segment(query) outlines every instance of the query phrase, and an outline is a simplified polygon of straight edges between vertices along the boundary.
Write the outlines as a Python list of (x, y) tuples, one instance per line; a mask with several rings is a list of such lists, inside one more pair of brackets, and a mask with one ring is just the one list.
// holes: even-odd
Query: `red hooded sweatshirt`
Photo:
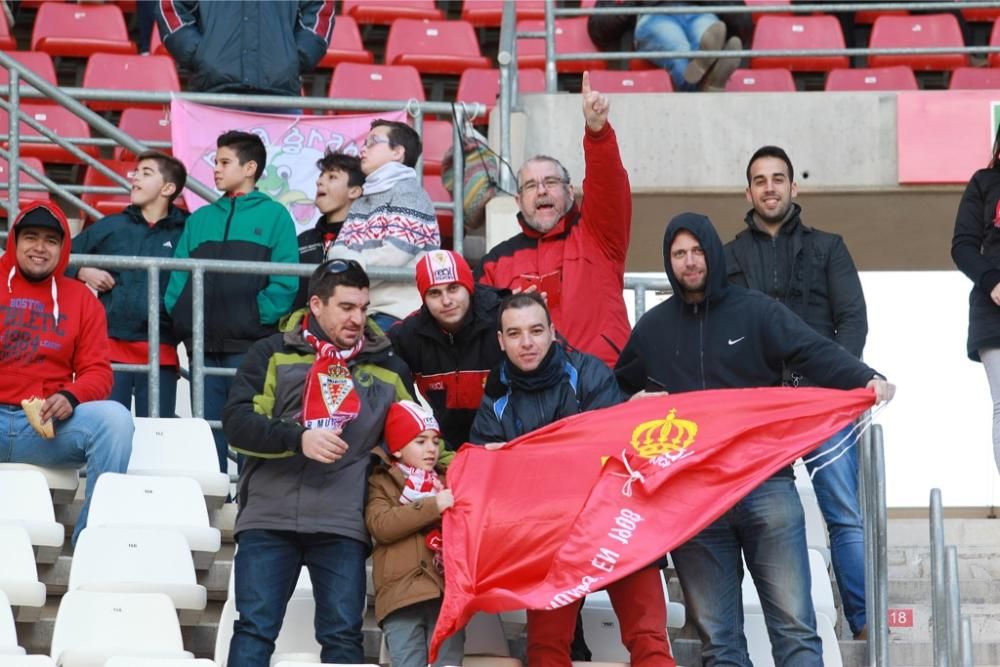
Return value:
[[(99, 301), (82, 282), (64, 277), (71, 249), (71, 237), (68, 223), (59, 208), (37, 201), (26, 207), (16, 219), (9, 235), (6, 250), (0, 258), (0, 403), (19, 404), (21, 400), (36, 396), (44, 399), (58, 392), (64, 394), (75, 407), (78, 403), (106, 399), (110, 394), (112, 379), (105, 312)], [(45, 208), (60, 222), (64, 235), (59, 263), (51, 275), (39, 281), (28, 281), (16, 264), (16, 238), (18, 226), (28, 212), (37, 208)]]

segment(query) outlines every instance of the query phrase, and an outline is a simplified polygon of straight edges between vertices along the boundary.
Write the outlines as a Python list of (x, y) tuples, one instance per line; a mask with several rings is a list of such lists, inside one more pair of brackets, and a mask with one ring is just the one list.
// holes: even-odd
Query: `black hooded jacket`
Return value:
[[(777, 386), (781, 384), (784, 365), (825, 387), (844, 389), (862, 387), (877, 373), (840, 346), (817, 333), (784, 305), (762, 293), (728, 283), (725, 256), (720, 238), (707, 217), (686, 212), (674, 218), (667, 227), (664, 239), (665, 270), (676, 295), (651, 309), (637, 323), (615, 369), (619, 383), (626, 393), (633, 394), (641, 390), (679, 392), (707, 389)], [(701, 303), (688, 303), (678, 296), (682, 291), (671, 268), (669, 249), (676, 235), (683, 230), (693, 234), (702, 246), (707, 267), (705, 298)]]

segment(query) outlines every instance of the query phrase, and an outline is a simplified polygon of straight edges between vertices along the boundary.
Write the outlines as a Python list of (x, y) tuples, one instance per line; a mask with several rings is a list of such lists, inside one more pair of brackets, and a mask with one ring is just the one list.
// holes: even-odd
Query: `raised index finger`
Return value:
[(584, 71), (582, 77), (582, 81), (581, 92), (584, 97), (588, 96), (591, 92), (591, 88), (589, 80), (589, 71)]

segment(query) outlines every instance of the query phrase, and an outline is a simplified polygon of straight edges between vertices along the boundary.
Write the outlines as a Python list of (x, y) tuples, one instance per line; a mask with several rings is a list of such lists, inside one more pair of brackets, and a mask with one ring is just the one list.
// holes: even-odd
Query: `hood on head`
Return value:
[(671, 219), (665, 231), (663, 245), (663, 254), (665, 271), (675, 294), (680, 294), (681, 288), (672, 268), (670, 257), (670, 248), (676, 235), (681, 231), (687, 231), (697, 238), (704, 252), (707, 271), (705, 300), (720, 296), (727, 287), (727, 273), (723, 245), (717, 232), (708, 217), (695, 213), (682, 213)]
[(60, 259), (52, 275), (61, 276), (67, 267), (71, 251), (71, 234), (69, 224), (61, 210), (56, 206), (45, 202), (37, 201), (28, 205), (20, 212), (10, 229), (6, 249), (0, 261), (1, 272), (6, 276), (10, 269), (16, 266), (15, 252), (16, 238), (19, 226), (29, 214), (37, 209), (43, 209), (51, 214), (59, 223), (63, 231), (63, 240)]

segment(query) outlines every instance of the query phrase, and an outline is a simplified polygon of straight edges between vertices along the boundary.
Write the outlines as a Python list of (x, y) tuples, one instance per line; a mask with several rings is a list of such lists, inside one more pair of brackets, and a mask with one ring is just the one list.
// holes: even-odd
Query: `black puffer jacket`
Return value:
[(979, 361), (979, 350), (1000, 347), (1000, 308), (990, 299), (990, 291), (1000, 283), (1000, 229), (997, 225), (1000, 215), (1000, 169), (988, 168), (977, 171), (970, 181), (961, 200), (956, 217), (951, 253), (956, 266), (974, 282), (969, 298), (970, 305), (967, 350), (970, 360)]
[(192, 72), (190, 88), (198, 92), (245, 93), (296, 96), (301, 94), (300, 73), (312, 71), (327, 51), (334, 23), (334, 0), (264, 1), (256, 0), (157, 0), (157, 20), (164, 44), (179, 64)]
[(459, 332), (453, 335), (442, 330), (425, 306), (389, 330), (388, 334), (398, 355), (411, 370), (417, 387), (430, 404), (439, 423), (448, 448), (454, 451), (468, 440), (471, 426), (482, 399), (485, 383), (490, 372), (504, 357), (497, 339), (498, 315), (501, 298), (509, 291), (476, 284), (467, 320)]
[(801, 209), (798, 204), (793, 204), (793, 211), (776, 236), (772, 237), (756, 225), (752, 210), (747, 213), (745, 220), (747, 227), (725, 246), (726, 263), (730, 282), (763, 292), (777, 299), (798, 315), (818, 333), (835, 341), (856, 357), (861, 358), (868, 329), (865, 301), (857, 270), (842, 237), (806, 226), (800, 219)]

